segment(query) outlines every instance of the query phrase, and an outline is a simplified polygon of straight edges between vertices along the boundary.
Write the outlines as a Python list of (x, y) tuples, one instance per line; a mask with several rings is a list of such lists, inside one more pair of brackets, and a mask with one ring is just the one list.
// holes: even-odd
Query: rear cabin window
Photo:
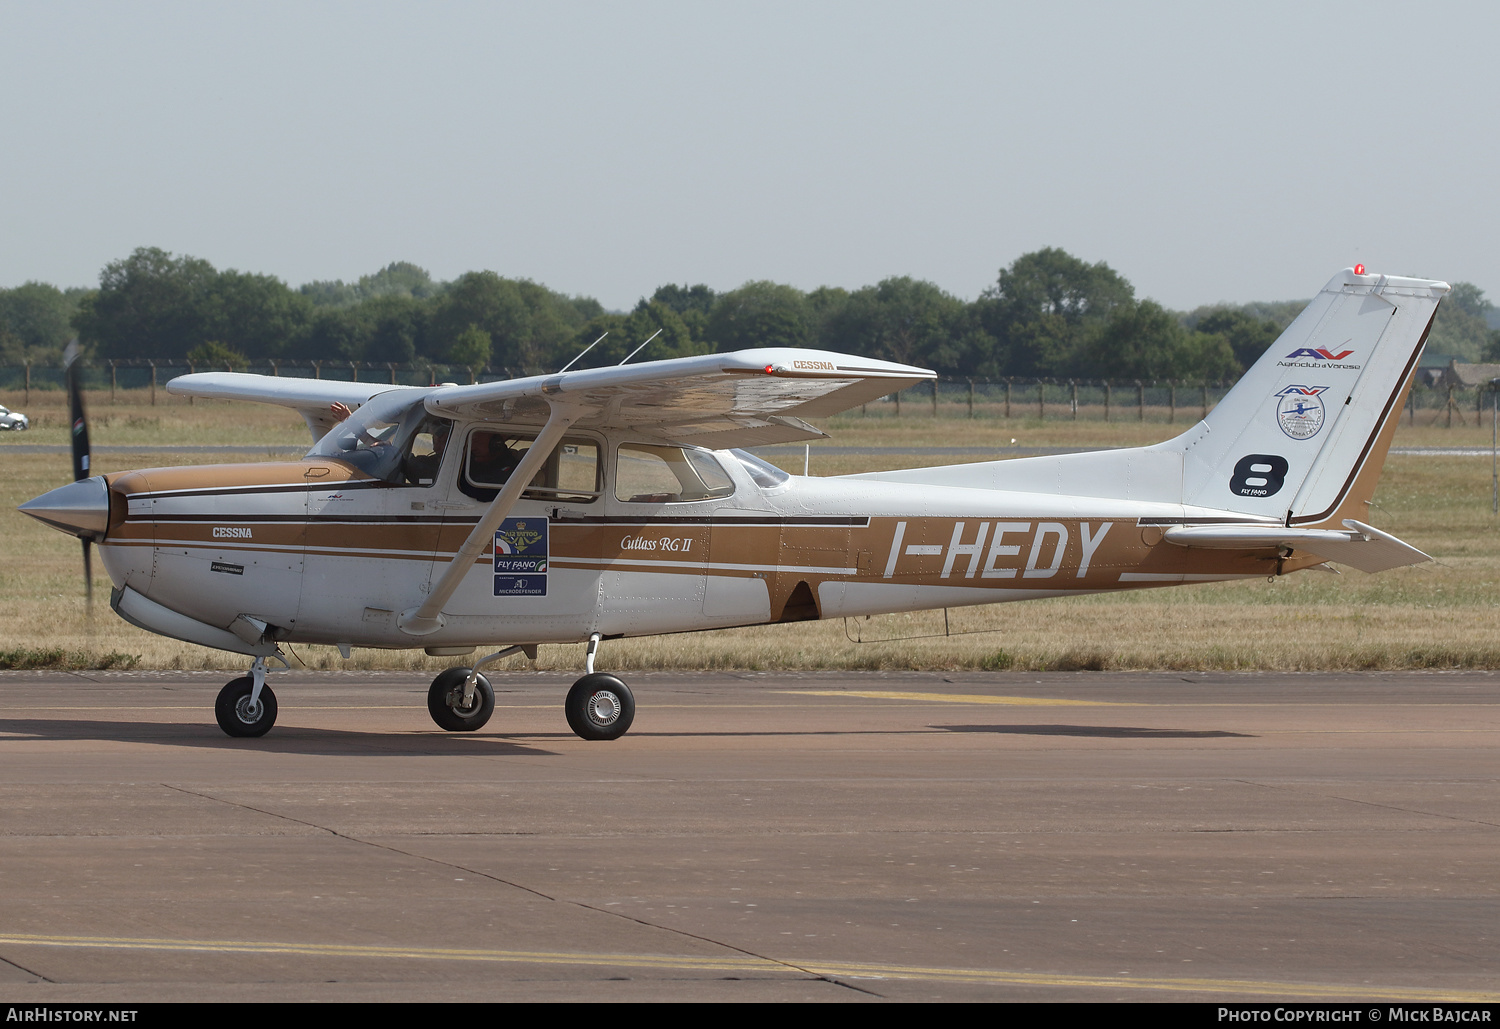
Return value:
[[(553, 450), (547, 460), (533, 477), (523, 496), (527, 499), (589, 503), (600, 495), (598, 445), (591, 439), (566, 437)], [(460, 483), (461, 492), (483, 501), (493, 500), (534, 443), (535, 436), (500, 431), (478, 430), (469, 435)]]
[(621, 444), (617, 450), (615, 496), (619, 501), (637, 503), (669, 503), (699, 501), (730, 496), (734, 492), (733, 482), (710, 452), (677, 447), (641, 444)]

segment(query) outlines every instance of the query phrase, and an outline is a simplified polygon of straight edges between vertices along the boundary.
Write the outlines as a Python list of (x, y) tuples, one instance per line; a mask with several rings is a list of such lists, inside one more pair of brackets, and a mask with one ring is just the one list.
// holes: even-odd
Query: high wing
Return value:
[(551, 406), (564, 405), (579, 412), (573, 425), (592, 428), (627, 428), (647, 438), (714, 449), (755, 446), (827, 437), (803, 419), (829, 416), (936, 377), (933, 371), (877, 360), (816, 350), (766, 348), (435, 389), (426, 397), (426, 408), (436, 416), (545, 423)]
[(252, 401), (293, 408), (303, 416), (316, 443), (337, 421), (329, 408), (336, 401), (352, 408), (363, 404), (376, 394), (390, 390), (412, 388), (386, 384), (272, 376), (246, 373), (210, 372), (179, 376), (169, 381), (165, 389), (173, 395)]

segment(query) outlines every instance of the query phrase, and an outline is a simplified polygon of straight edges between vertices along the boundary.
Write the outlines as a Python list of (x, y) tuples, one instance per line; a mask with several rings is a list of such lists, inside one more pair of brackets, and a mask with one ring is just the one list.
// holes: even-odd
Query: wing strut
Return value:
[(452, 560), (442, 576), (420, 606), (403, 611), (398, 622), (400, 629), (408, 635), (425, 636), (437, 631), (445, 625), (440, 611), (492, 539), (496, 529), (512, 509), (526, 487), (548, 458), (564, 433), (583, 413), (580, 409), (552, 403), (549, 419), (486, 512)]

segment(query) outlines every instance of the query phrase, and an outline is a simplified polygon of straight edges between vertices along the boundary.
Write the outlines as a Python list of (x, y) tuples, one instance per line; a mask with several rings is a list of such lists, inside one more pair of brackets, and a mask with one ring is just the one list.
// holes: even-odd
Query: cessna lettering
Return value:
[[(601, 642), (625, 637), (1282, 575), (1333, 561), (1368, 573), (1427, 560), (1420, 550), (1369, 524), (1370, 501), (1444, 283), (1342, 271), (1200, 424), (1156, 446), (825, 477), (790, 475), (750, 449), (825, 438), (812, 422), (933, 379), (929, 370), (861, 357), (794, 349), (758, 349), (459, 386), (410, 387), (226, 373), (189, 374), (167, 384), (173, 394), (278, 404), (303, 416), (314, 442), (301, 461), (119, 471), (81, 477), (22, 506), (28, 514), (99, 547), (119, 616), (145, 630), (248, 656), (251, 667), (219, 693), (215, 718), (230, 736), (260, 736), (274, 725), (277, 705), (266, 672), (288, 643), (425, 650), (432, 655), (484, 654), (437, 675), (428, 692), (428, 712), (444, 730), (475, 731), (491, 718), (496, 695), (481, 668), (541, 644), (583, 644), (585, 671), (562, 703), (569, 726), (587, 740), (617, 739), (632, 725), (636, 701), (625, 682), (594, 667)], [(1343, 369), (1359, 369), (1347, 382), (1308, 385)]]

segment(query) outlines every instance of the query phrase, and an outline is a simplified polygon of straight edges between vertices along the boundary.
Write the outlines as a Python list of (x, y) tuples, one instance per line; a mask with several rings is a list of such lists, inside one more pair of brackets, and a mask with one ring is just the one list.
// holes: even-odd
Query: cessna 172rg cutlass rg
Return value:
[[(168, 384), (174, 394), (281, 404), (303, 414), (316, 443), (300, 462), (136, 470), (80, 479), (26, 503), (20, 510), (97, 545), (114, 586), (111, 607), (130, 623), (159, 634), (254, 657), (249, 675), (228, 683), (215, 706), (220, 727), (234, 737), (265, 734), (277, 715), (265, 668), (283, 642), (426, 650), (433, 655), (466, 655), (479, 646), (510, 644), (478, 662), (440, 673), (429, 690), (429, 712), (445, 730), (477, 730), (491, 716), (495, 695), (479, 667), (541, 643), (587, 642), (587, 673), (571, 688), (564, 706), (571, 728), (585, 739), (617, 739), (632, 723), (635, 701), (623, 681), (593, 669), (600, 639), (1276, 575), (1332, 561), (1372, 572), (1428, 559), (1364, 520), (1427, 331), (1447, 284), (1363, 273), (1362, 266), (1338, 273), (1205, 420), (1174, 439), (1149, 447), (824, 478), (790, 476), (739, 448), (824, 437), (804, 419), (831, 415), (933, 377), (929, 371), (871, 359), (802, 349), (752, 350), (462, 386), (408, 387), (224, 373), (189, 374)], [(331, 405), (357, 409), (339, 422)]]

